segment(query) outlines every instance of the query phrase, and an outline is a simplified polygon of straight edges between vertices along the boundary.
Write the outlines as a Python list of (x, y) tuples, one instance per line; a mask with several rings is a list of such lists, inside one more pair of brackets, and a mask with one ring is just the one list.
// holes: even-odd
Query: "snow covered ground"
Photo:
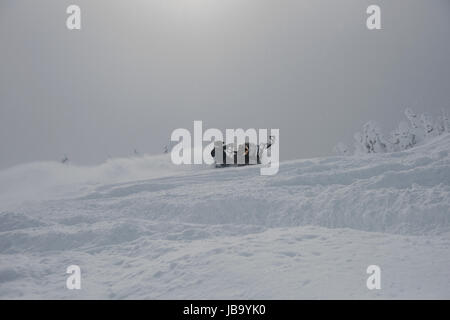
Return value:
[[(204, 299), (307, 299), (450, 298), (450, 134), (439, 137), (426, 144), (404, 152), (362, 157), (332, 157), (282, 162), (277, 176), (260, 176), (258, 167), (215, 169), (203, 166), (179, 167), (170, 165), (169, 155), (111, 160), (96, 167), (81, 167), (56, 163), (35, 163), (18, 166), (0, 172), (0, 298), (129, 299), (133, 298)], [(66, 268), (73, 264), (81, 266), (82, 290), (66, 290)], [(366, 268), (373, 264), (381, 267), (381, 290), (368, 290)]]

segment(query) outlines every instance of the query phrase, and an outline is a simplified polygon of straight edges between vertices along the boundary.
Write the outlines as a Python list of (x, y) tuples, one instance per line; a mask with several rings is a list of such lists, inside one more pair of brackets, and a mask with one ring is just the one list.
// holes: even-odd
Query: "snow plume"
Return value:
[[(355, 141), (353, 154), (367, 154), (393, 152), (403, 151), (414, 147), (442, 134), (450, 132), (450, 123), (447, 111), (443, 109), (441, 115), (435, 120), (431, 115), (427, 114), (417, 115), (412, 109), (408, 108), (404, 112), (408, 122), (403, 121), (387, 136), (383, 135), (382, 131), (376, 122), (370, 121), (364, 124), (362, 132), (355, 133), (354, 137)], [(339, 155), (348, 155), (352, 154), (349, 147), (341, 142), (334, 148), (334, 152)]]
[(118, 183), (135, 180), (155, 178), (188, 172), (200, 168), (196, 166), (178, 166), (171, 163), (169, 154), (161, 155), (146, 155), (124, 158), (109, 159), (104, 163), (93, 166), (82, 166), (57, 162), (37, 162), (19, 165), (0, 171), (0, 211), (9, 204), (30, 200), (42, 200), (70, 194), (74, 192), (87, 192), (98, 185)]

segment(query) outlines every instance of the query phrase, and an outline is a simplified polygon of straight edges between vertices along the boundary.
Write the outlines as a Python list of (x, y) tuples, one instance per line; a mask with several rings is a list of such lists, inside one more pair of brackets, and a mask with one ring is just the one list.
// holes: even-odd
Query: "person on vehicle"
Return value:
[[(223, 166), (233, 164), (238, 165), (261, 164), (260, 158), (263, 151), (270, 148), (274, 142), (274, 138), (271, 136), (269, 142), (263, 150), (258, 144), (256, 147), (256, 163), (250, 163), (250, 151), (251, 145), (247, 141), (244, 145), (244, 148), (239, 148), (233, 151), (233, 159), (232, 163), (227, 162), (227, 159), (230, 160), (226, 153), (227, 145), (222, 142), (222, 162), (219, 164), (215, 156), (215, 148), (213, 148), (211, 152), (211, 156), (216, 160), (216, 164), (223, 165)], [(245, 160), (243, 164), (238, 164), (238, 153), (243, 151)]]

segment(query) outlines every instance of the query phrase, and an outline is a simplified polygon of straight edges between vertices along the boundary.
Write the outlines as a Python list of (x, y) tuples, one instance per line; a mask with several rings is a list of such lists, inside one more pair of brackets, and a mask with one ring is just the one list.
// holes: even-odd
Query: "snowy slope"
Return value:
[[(37, 163), (18, 166), (0, 172), (0, 298), (177, 298), (265, 298), (269, 299), (334, 298), (450, 298), (450, 134), (438, 137), (427, 144), (404, 152), (363, 157), (332, 157), (282, 162), (277, 176), (260, 176), (258, 167), (215, 169), (206, 166), (174, 167), (167, 156), (115, 159), (95, 167), (66, 166), (56, 163)], [(73, 264), (80, 265), (82, 272), (82, 290), (65, 289), (66, 267)], [(373, 264), (380, 265), (382, 272), (382, 289), (370, 291), (366, 286), (366, 267)]]

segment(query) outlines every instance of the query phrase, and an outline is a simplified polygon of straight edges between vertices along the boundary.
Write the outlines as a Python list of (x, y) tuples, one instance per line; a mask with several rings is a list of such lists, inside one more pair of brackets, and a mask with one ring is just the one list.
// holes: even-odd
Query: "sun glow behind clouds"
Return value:
[(169, 14), (173, 15), (177, 18), (184, 18), (201, 19), (199, 20), (207, 19), (211, 19), (223, 13), (229, 9), (235, 1), (233, 0), (166, 0), (159, 0), (161, 7)]

